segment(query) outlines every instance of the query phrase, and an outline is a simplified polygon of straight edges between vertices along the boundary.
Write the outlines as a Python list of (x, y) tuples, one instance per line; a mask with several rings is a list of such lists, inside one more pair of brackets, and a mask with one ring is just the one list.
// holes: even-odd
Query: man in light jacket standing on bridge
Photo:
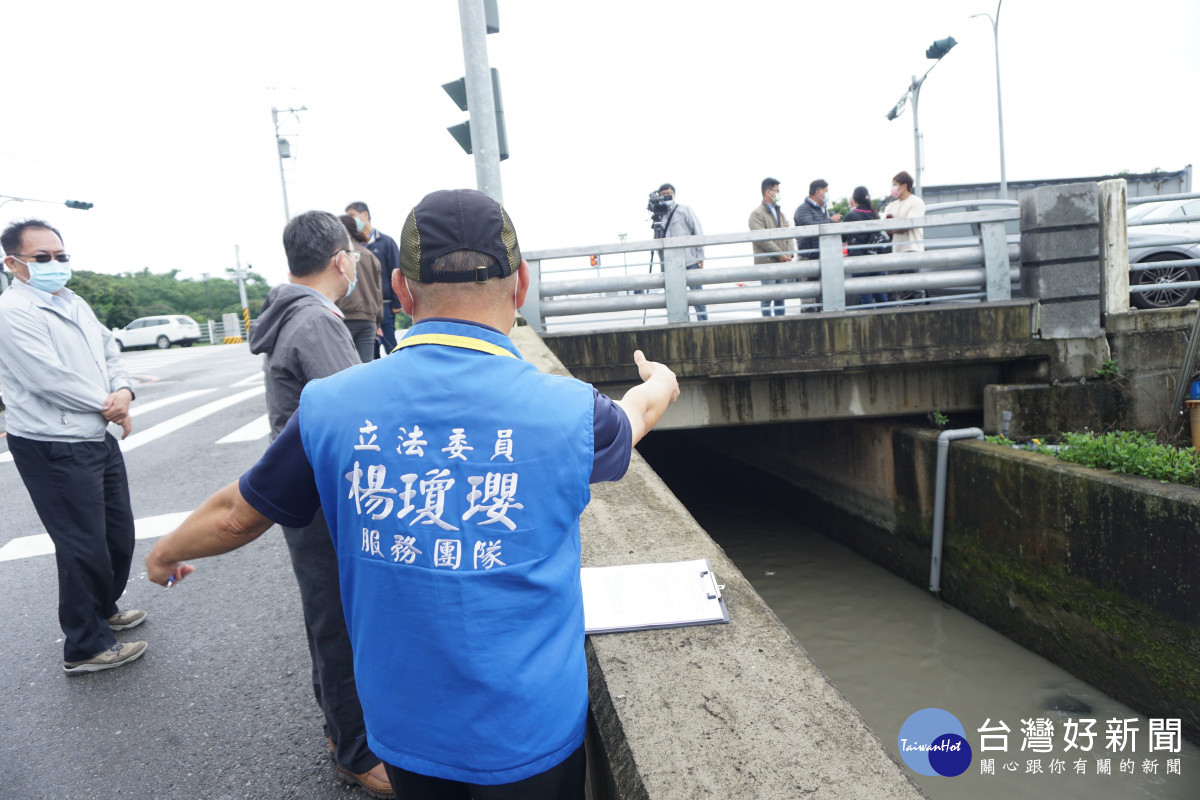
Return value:
[[(779, 204), (780, 182), (772, 178), (766, 178), (761, 183), (762, 201), (750, 215), (748, 223), (751, 231), (775, 228), (790, 227)], [(755, 264), (784, 263), (792, 260), (793, 238), (760, 241), (752, 242)], [(762, 316), (767, 317), (772, 316), (772, 304), (776, 316), (783, 316), (785, 312), (785, 300), (760, 300)], [(787, 283), (787, 279), (770, 279), (761, 281), (762, 285)]]
[(144, 610), (118, 610), (117, 603), (127, 583), (134, 546), (134, 523), (124, 462), (117, 440), (105, 430), (110, 422), (121, 426), (126, 437), (133, 428), (128, 406), (134, 397), (130, 377), (121, 364), (118, 346), (110, 331), (100, 324), (89, 305), (65, 286), (72, 272), (59, 232), (44, 221), (30, 220), (10, 224), (0, 235), (5, 264), (17, 278), (0, 299), (0, 380), (5, 392), (8, 448), (39, 516), (55, 546), (59, 588), (59, 619), (64, 635), (64, 673), (78, 674), (120, 667), (139, 658), (148, 646), (144, 641), (117, 643), (113, 632), (135, 627), (147, 619)]

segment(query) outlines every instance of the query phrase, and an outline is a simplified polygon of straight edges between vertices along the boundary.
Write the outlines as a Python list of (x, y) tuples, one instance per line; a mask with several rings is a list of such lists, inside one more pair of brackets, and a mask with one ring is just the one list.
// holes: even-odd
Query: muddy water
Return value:
[[(931, 707), (947, 710), (961, 721), (975, 756), (966, 772), (954, 778), (910, 774), (934, 800), (1038, 798), (1102, 800), (1200, 798), (1200, 749), (1183, 740), (1179, 752), (1150, 751), (1149, 719), (1038, 656), (804, 524), (805, 509), (793, 490), (770, 476), (728, 462), (684, 435), (659, 431), (646, 440), (639, 449), (706, 530), (720, 544), (834, 684), (900, 761), (897, 738), (901, 726), (912, 713)], [(1064, 722), (1093, 718), (1096, 735), (1091, 751), (1066, 750)], [(1023, 750), (1025, 720), (1036, 723), (1040, 718), (1052, 724), (1051, 752)], [(1129, 720), (1138, 730), (1123, 752), (1108, 749), (1108, 720)], [(980, 752), (980, 726), (1007, 724), (1007, 751)], [(1098, 774), (1097, 759), (1110, 759), (1111, 774)], [(994, 759), (994, 774), (982, 774), (981, 759)], [(1167, 772), (1174, 759), (1179, 774)]]

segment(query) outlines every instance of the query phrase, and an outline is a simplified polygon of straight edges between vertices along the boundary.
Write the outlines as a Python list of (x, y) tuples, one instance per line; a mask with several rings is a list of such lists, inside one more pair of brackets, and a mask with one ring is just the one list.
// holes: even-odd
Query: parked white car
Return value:
[(160, 349), (168, 349), (175, 343), (187, 348), (200, 339), (200, 328), (194, 320), (185, 316), (155, 316), (136, 319), (122, 329), (112, 328), (113, 335), (122, 350), (146, 347), (156, 347)]

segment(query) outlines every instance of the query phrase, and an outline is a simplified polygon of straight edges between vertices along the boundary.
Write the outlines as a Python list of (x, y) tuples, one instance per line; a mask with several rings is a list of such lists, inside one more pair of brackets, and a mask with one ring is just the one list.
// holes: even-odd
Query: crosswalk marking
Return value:
[(141, 404), (132, 405), (130, 410), (136, 420), (137, 415), (151, 411), (186, 400), (216, 391), (215, 389), (202, 389), (185, 392), (165, 398)]
[(126, 452), (175, 432), (199, 420), (244, 401), (265, 393), (265, 387), (260, 386), (206, 404), (186, 412), (167, 421), (151, 427), (144, 431), (133, 434), (120, 442), (122, 451)]
[[(215, 389), (203, 389), (185, 392), (165, 398), (133, 406), (131, 410), (135, 420), (139, 414), (145, 413), (216, 391)], [(11, 452), (0, 453), (0, 463), (7, 463), (13, 460)], [(138, 434), (134, 434), (129, 439), (133, 439)], [(123, 446), (123, 450), (128, 449), (127, 445)]]
[[(51, 554), (56, 551), (48, 533), (14, 538), (0, 548), (0, 562)], [(135, 520), (135, 539), (157, 538), (175, 529), (192, 512), (186, 511), (153, 516)]]
[(264, 381), (264, 373), (260, 370), (230, 385), (235, 387), (248, 385), (257, 382)]
[(218, 440), (215, 444), (225, 444), (254, 441), (269, 436), (270, 430), (268, 415), (262, 415), (246, 425)]

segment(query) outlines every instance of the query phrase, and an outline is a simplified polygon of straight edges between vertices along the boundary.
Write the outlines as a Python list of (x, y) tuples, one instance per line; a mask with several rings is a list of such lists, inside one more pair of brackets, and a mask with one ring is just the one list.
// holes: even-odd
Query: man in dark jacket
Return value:
[[(831, 218), (826, 209), (826, 201), (828, 193), (828, 183), (821, 178), (811, 182), (809, 195), (796, 210), (794, 216), (794, 225), (799, 226), (816, 225), (841, 221), (841, 214), (834, 214)], [(819, 236), (810, 236), (798, 237), (797, 242), (800, 260), (818, 260)], [(813, 311), (816, 307), (802, 308), (801, 311)]]
[[(831, 217), (827, 212), (826, 202), (828, 193), (828, 185), (825, 180), (819, 179), (811, 182), (809, 195), (805, 200), (796, 210), (794, 214), (794, 224), (798, 226), (815, 225), (836, 222), (840, 222), (842, 218), (841, 214), (835, 214)], [(819, 255), (816, 251), (819, 245), (819, 237), (815, 236), (798, 237), (798, 249), (803, 252), (798, 256), (802, 259), (817, 259)]]
[[(328, 212), (308, 211), (290, 220), (282, 235), (292, 283), (275, 287), (268, 295), (250, 337), (250, 352), (264, 355), (265, 388), (272, 441), (278, 436), (299, 404), (301, 391), (308, 382), (329, 376), (362, 362), (335, 303), (354, 290), (358, 256), (341, 221)], [(324, 516), (319, 511), (311, 524), (301, 528), (282, 527), (300, 591), (311, 659), (314, 694), (326, 718), (325, 728), (339, 779), (362, 786), (372, 797), (393, 797), (382, 763), (366, 745), (364, 720), (353, 673), (352, 651), (341, 602), (337, 560)]]

